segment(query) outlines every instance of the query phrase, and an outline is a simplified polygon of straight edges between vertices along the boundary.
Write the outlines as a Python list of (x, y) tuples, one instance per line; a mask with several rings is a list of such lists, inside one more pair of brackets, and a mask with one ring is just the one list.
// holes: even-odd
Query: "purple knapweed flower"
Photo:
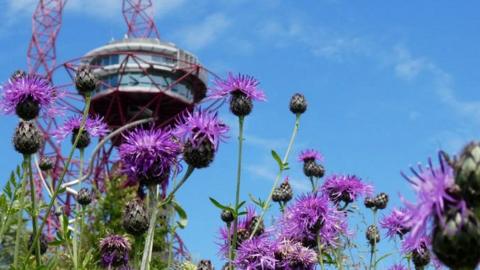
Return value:
[(199, 110), (192, 113), (187, 111), (179, 120), (177, 123), (177, 127), (173, 133), (181, 139), (182, 139), (183, 143), (190, 142), (195, 147), (207, 140), (213, 145), (214, 149), (218, 149), (219, 142), (226, 138), (226, 134), (230, 128), (220, 120), (215, 113)]
[(310, 161), (323, 162), (324, 160), (324, 156), (319, 152), (313, 149), (306, 149), (300, 153), (298, 157), (298, 161), (303, 162)]
[[(54, 111), (53, 106), (60, 93), (54, 88), (48, 80), (38, 75), (28, 74), (14, 78), (10, 78), (3, 86), (3, 93), (0, 105), (6, 114), (10, 114), (16, 112), (20, 117), (25, 118), (21, 115), (26, 114), (27, 120), (30, 120), (36, 117), (40, 109), (45, 112), (50, 116), (53, 116), (50, 112)], [(20, 109), (20, 107), (27, 104), (25, 103), (30, 103), (29, 108)], [(27, 112), (21, 113), (26, 109), (31, 112)], [(35, 108), (33, 113), (31, 108)]]
[[(97, 116), (92, 117), (90, 115), (86, 120), (83, 131), (94, 137), (102, 137), (106, 135), (109, 131), (107, 124), (104, 121), (103, 117)], [(56, 131), (54, 131), (53, 135), (58, 141), (62, 141), (69, 135), (78, 132), (82, 121), (82, 115), (76, 115), (71, 117), (66, 121), (64, 122), (63, 126), (59, 127)]]
[(351, 236), (351, 232), (348, 231), (348, 223), (347, 216), (346, 212), (338, 210), (335, 206), (329, 204), (329, 209), (326, 214), (324, 223), (322, 227), (319, 232), (320, 238), (320, 243), (325, 247), (331, 247), (335, 248), (341, 245), (342, 236), (347, 237)]
[(416, 204), (404, 201), (405, 207), (405, 226), (411, 229), (410, 233), (406, 235), (403, 245), (404, 249), (409, 250), (419, 245), (421, 240), (430, 234), (434, 221), (437, 220), (443, 224), (445, 221), (445, 211), (447, 205), (458, 205), (459, 209), (465, 203), (453, 196), (448, 191), (454, 187), (454, 176), (453, 169), (447, 164), (442, 156), (439, 157), (440, 167), (433, 167), (431, 160), (429, 160), (429, 167), (425, 168), (419, 165), (417, 170), (411, 169), (413, 176), (409, 177), (402, 173), (405, 179), (410, 182), (417, 194), (417, 200)]
[(401, 209), (394, 208), (390, 214), (390, 215), (384, 217), (380, 222), (381, 227), (387, 230), (387, 236), (391, 239), (392, 239), (397, 235), (401, 237), (406, 234), (409, 230), (409, 228), (405, 226), (405, 210)]
[(387, 269), (390, 270), (409, 270), (406, 267), (400, 264), (395, 264), (389, 268)]
[(119, 154), (122, 161), (123, 170), (129, 178), (129, 185), (133, 185), (140, 182), (147, 184), (153, 183), (155, 184), (162, 183), (166, 184), (168, 176), (172, 167), (178, 166), (177, 157), (180, 152), (180, 147), (169, 130), (152, 128), (148, 129), (139, 128), (132, 131), (123, 136), (125, 141), (119, 146)]
[(247, 270), (275, 270), (277, 259), (276, 261), (275, 254), (275, 245), (269, 238), (265, 237), (259, 237), (246, 240), (242, 243), (238, 249), (236, 254), (236, 258), (234, 262), (236, 269)]
[[(241, 244), (244, 241), (249, 238), (252, 227), (254, 220), (257, 216), (257, 215), (253, 207), (248, 207), (245, 215), (241, 216), (238, 220), (237, 230), (238, 234), (237, 243)], [(230, 230), (228, 227), (221, 227), (219, 234), (219, 238), (221, 242), (218, 244), (220, 248), (220, 254), (228, 258), (229, 250), (230, 246), (229, 239), (233, 240), (233, 226), (230, 226)]]
[(221, 99), (231, 95), (232, 93), (239, 92), (243, 93), (246, 97), (252, 100), (265, 101), (266, 97), (263, 91), (258, 88), (259, 82), (254, 77), (246, 75), (239, 74), (236, 76), (229, 72), (227, 79), (225, 80), (217, 78), (214, 82), (215, 86), (211, 90), (209, 94), (209, 99)]
[(277, 258), (276, 269), (289, 270), (313, 270), (317, 261), (317, 256), (316, 252), (312, 249), (305, 247), (299, 242), (288, 239), (282, 239), (276, 243), (275, 248), (275, 258)]
[(373, 190), (373, 186), (363, 183), (360, 178), (354, 175), (335, 175), (329, 175), (322, 186), (321, 190), (328, 196), (330, 200), (336, 204), (340, 203), (341, 200), (346, 203), (350, 203), (356, 200), (360, 196), (368, 196), (372, 194)]
[(291, 206), (287, 208), (280, 222), (280, 232), (282, 237), (302, 242), (306, 246), (316, 246), (317, 242), (317, 236), (324, 225), (328, 216), (329, 206), (328, 199), (318, 193), (310, 193), (299, 196), (295, 202)]
[(125, 237), (118, 235), (109, 235), (100, 241), (100, 249), (101, 263), (104, 268), (112, 269), (110, 267), (116, 267), (127, 266), (129, 258), (129, 253), (131, 249), (131, 246), (129, 242)]

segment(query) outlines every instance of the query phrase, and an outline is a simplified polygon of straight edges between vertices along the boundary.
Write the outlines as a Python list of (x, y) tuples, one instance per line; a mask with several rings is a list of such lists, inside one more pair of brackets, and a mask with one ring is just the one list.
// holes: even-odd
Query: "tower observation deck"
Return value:
[(91, 66), (93, 71), (100, 80), (100, 84), (92, 96), (92, 113), (102, 115), (112, 129), (132, 121), (147, 117), (156, 117), (159, 124), (167, 124), (180, 112), (190, 109), (205, 97), (207, 86), (207, 70), (203, 69), (197, 57), (190, 53), (175, 46), (175, 44), (150, 38), (128, 38), (113, 42), (88, 52), (81, 60), (82, 64), (87, 64)]

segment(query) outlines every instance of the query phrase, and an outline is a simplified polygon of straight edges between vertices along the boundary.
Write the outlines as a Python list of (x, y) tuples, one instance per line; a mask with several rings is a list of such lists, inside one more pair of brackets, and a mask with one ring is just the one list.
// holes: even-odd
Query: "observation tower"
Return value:
[(197, 58), (191, 53), (179, 48), (173, 43), (161, 41), (156, 38), (131, 38), (127, 37), (122, 40), (113, 41), (106, 45), (88, 52), (81, 61), (82, 65), (90, 65), (94, 73), (100, 80), (100, 85), (92, 96), (92, 112), (104, 116), (106, 121), (112, 129), (138, 119), (149, 117), (155, 117), (160, 125), (167, 124), (178, 114), (186, 109), (190, 109), (205, 97), (207, 81), (207, 73), (201, 66)]

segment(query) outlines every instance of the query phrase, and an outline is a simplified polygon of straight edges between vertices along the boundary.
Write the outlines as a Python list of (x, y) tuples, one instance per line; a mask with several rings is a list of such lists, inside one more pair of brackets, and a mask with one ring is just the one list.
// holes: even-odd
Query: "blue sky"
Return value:
[[(332, 0), (306, 1), (254, 0), (220, 0), (216, 1), (158, 0), (155, 9), (156, 22), (162, 38), (195, 53), (206, 67), (218, 74), (233, 71), (251, 74), (258, 78), (268, 97), (268, 102), (255, 104), (254, 113), (247, 119), (244, 175), (242, 198), (247, 199), (248, 193), (265, 196), (272, 183), (276, 165), (269, 155), (272, 148), (283, 154), (286, 147), (294, 120), (287, 107), (289, 98), (296, 91), (304, 93), (309, 101), (309, 109), (304, 115), (292, 158), (292, 170), (288, 172), (298, 194), (308, 189), (308, 182), (302, 178), (300, 165), (293, 160), (300, 150), (306, 147), (318, 149), (326, 156), (327, 172), (353, 173), (374, 184), (377, 191), (387, 191), (397, 205), (399, 191), (411, 198), (411, 191), (398, 172), (425, 160), (441, 149), (455, 154), (466, 141), (476, 138), (480, 128), (480, 95), (478, 90), (480, 57), (478, 28), (480, 29), (479, 4), (475, 1), (354, 1)], [(181, 233), (195, 258), (211, 258), (217, 261), (215, 241), (217, 227), (221, 224), (216, 211), (207, 199), (210, 195), (223, 202), (234, 202), (235, 136), (236, 128), (232, 127), (229, 142), (221, 146), (215, 163), (208, 169), (195, 174), (177, 196), (190, 215), (189, 227)], [(121, 0), (70, 0), (67, 4), (57, 45), (59, 63), (77, 57), (111, 40), (122, 38), (126, 30), (121, 13)], [(31, 14), (37, 0), (0, 0), (0, 78), (7, 79), (13, 70), (26, 67), (26, 53), (31, 31)], [(20, 159), (11, 146), (11, 136), (17, 120), (13, 117), (2, 116), (0, 131), (4, 142), (0, 144), (0, 176), (3, 180)], [(224, 107), (220, 113), (226, 122), (236, 125), (236, 121)]]

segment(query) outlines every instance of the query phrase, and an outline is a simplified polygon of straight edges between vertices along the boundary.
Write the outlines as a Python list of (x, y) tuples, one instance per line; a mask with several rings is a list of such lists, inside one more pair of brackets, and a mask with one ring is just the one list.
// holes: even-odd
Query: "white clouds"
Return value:
[[(267, 180), (273, 183), (276, 178), (275, 168), (272, 166), (268, 164), (261, 164), (259, 165), (247, 165), (247, 171), (257, 177), (261, 179)], [(309, 191), (311, 189), (306, 179), (304, 179), (304, 181), (289, 177), (289, 182), (296, 191), (305, 192)]]
[(221, 13), (215, 13), (208, 16), (202, 21), (193, 25), (185, 27), (178, 32), (178, 38), (183, 41), (183, 42), (188, 49), (200, 49), (204, 47), (218, 39), (221, 34), (230, 26), (231, 22), (227, 17), (227, 16)]
[(425, 59), (419, 58), (413, 58), (408, 50), (400, 46), (396, 46), (394, 49), (394, 54), (396, 57), (396, 63), (394, 67), (395, 73), (399, 78), (407, 80), (411, 80), (415, 78), (430, 65), (428, 63)]

